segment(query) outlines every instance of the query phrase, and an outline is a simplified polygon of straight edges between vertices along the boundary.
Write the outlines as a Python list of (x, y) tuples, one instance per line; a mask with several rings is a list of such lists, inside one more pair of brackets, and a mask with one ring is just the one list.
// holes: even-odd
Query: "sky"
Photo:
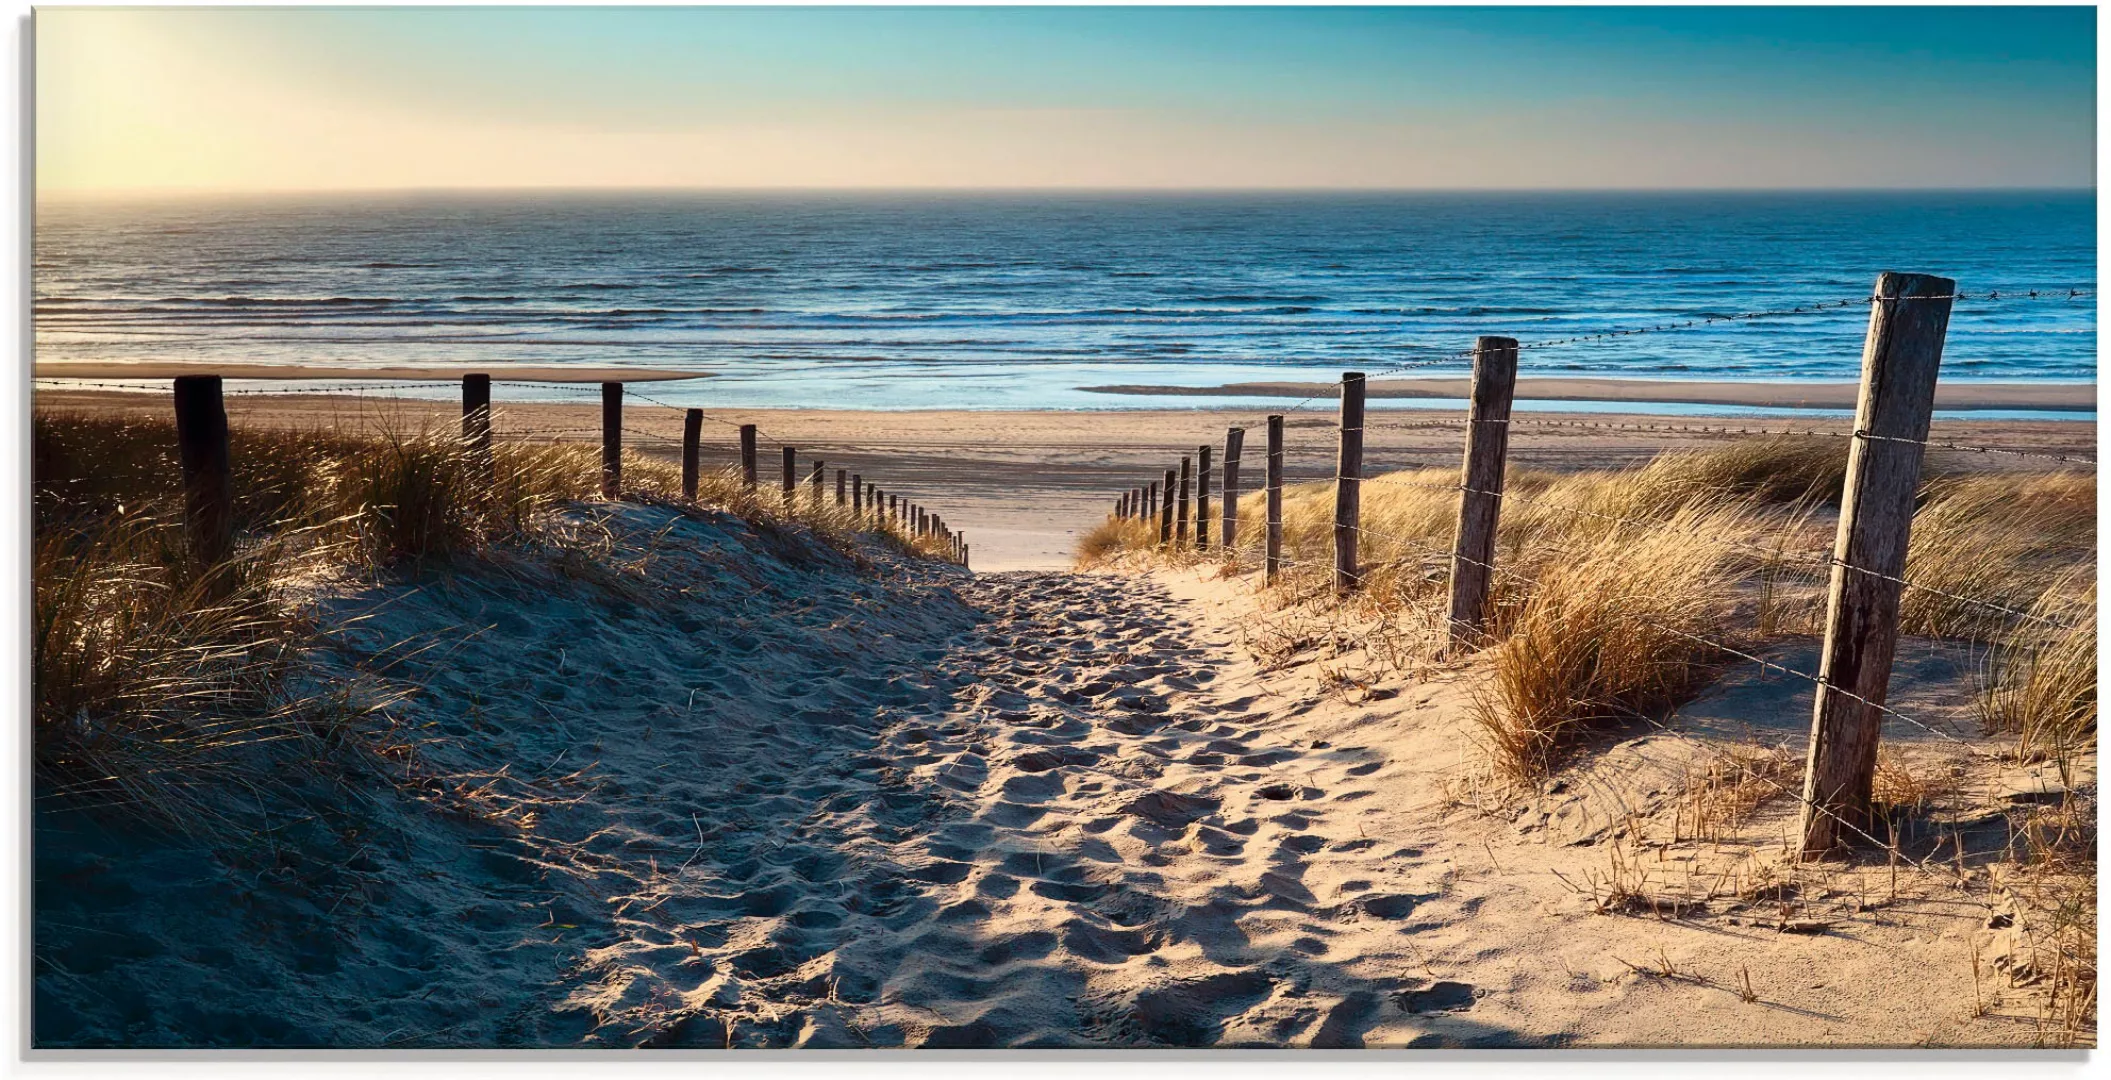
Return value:
[(1272, 188), (1401, 189), (2093, 187), (2096, 13), (2091, 8), (105, 8), (44, 8), (35, 14), (36, 174), (40, 194), (493, 188)]

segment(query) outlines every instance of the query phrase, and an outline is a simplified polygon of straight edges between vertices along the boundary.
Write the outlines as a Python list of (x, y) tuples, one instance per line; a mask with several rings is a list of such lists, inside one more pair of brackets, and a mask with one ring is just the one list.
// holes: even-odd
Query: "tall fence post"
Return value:
[(885, 521), (898, 521), (898, 496), (893, 493), (886, 493), (886, 502)]
[(811, 504), (814, 511), (819, 511), (823, 507), (825, 472), (825, 462), (817, 459), (812, 466), (808, 480), (808, 484)]
[(1215, 524), (1211, 506), (1211, 492), (1213, 447), (1206, 444), (1198, 447), (1197, 498), (1195, 524), (1196, 545), (1199, 550), (1211, 547), (1211, 532)]
[(1282, 539), (1282, 494), (1284, 455), (1284, 416), (1269, 415), (1266, 422), (1264, 576), (1264, 582), (1273, 584), (1280, 570)]
[(1877, 279), (1865, 344), (1860, 390), (1836, 537), (1804, 789), (1802, 856), (1817, 857), (1845, 843), (1848, 830), (1869, 831), (1871, 794), (1884, 705), (1898, 637), (1898, 619), (1913, 510), (1955, 281), (1935, 276), (1885, 272)]
[(1158, 510), (1160, 530), (1159, 542), (1161, 546), (1171, 543), (1173, 535), (1173, 492), (1176, 474), (1174, 470), (1168, 469), (1164, 474)]
[(602, 423), (602, 472), (601, 493), (604, 499), (618, 498), (621, 490), (621, 445), (624, 383), (612, 381), (601, 383)]
[(491, 380), (489, 374), (473, 373), (462, 377), (462, 438), (466, 450), (476, 461), (489, 463), (492, 451)]
[(846, 506), (848, 502), (847, 487), (849, 476), (846, 470), (838, 468), (835, 473), (835, 505), (840, 508)]
[(1360, 485), (1362, 464), (1365, 388), (1364, 373), (1350, 372), (1343, 375), (1340, 385), (1340, 410), (1334, 529), (1335, 570), (1334, 586), (1337, 596), (1351, 591), (1359, 584), (1358, 545), (1360, 530)]
[(1158, 481), (1151, 481), (1146, 488), (1146, 496), (1144, 510), (1144, 517), (1146, 521), (1154, 520), (1158, 514), (1158, 501), (1159, 485)]
[(1221, 545), (1230, 553), (1236, 553), (1241, 455), (1243, 451), (1244, 428), (1233, 427), (1227, 430), (1223, 463), (1222, 499), (1223, 503), (1220, 537)]
[(1483, 641), (1506, 467), (1506, 455), (1518, 355), (1518, 341), (1509, 337), (1481, 336), (1476, 341), (1467, 420), (1466, 442), (1460, 484), (1462, 490), (1450, 571), (1447, 650), (1454, 653), (1478, 647)]
[(228, 424), (224, 408), (222, 380), (219, 375), (177, 376), (174, 381), (174, 404), (180, 468), (186, 499), (186, 524), (193, 557), (202, 573), (223, 564), (233, 552), (232, 482)]
[(781, 483), (783, 500), (787, 510), (791, 508), (794, 501), (796, 485), (796, 451), (794, 447), (786, 446), (781, 449)]
[(753, 491), (758, 485), (758, 450), (757, 445), (758, 427), (753, 424), (742, 424), (739, 429), (741, 465), (743, 482), (746, 488)]
[(865, 485), (861, 474), (851, 474), (850, 479), (851, 501), (851, 510), (855, 521), (862, 522), (865, 508)]
[(703, 419), (702, 409), (689, 409), (685, 411), (682, 450), (682, 484), (684, 498), (691, 501), (696, 499), (699, 479), (700, 461), (700, 442)]
[(1192, 483), (1192, 459), (1184, 455), (1180, 460), (1178, 480), (1177, 514), (1175, 520), (1175, 547), (1186, 547), (1189, 541), (1189, 532), (1190, 494)]

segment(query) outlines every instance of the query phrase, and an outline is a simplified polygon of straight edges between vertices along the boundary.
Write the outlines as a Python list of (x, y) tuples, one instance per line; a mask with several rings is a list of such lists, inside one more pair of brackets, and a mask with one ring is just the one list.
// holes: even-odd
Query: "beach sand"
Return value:
[[(1860, 385), (1854, 382), (1791, 382), (1769, 383), (1675, 379), (1634, 379), (1519, 376), (1516, 397), (1544, 401), (1619, 402), (1744, 407), (1855, 409)], [(2011, 410), (2094, 411), (2096, 403), (2095, 384), (2027, 382), (1950, 382), (1937, 385), (1936, 408), (1948, 410)], [(1097, 393), (1138, 395), (1275, 397), (1289, 400), (1334, 394), (1334, 383), (1247, 382), (1208, 387), (1109, 385), (1082, 388)], [(1367, 397), (1374, 399), (1461, 399), (1469, 392), (1469, 381), (1461, 377), (1376, 377), (1367, 382)]]
[[(774, 483), (780, 444), (797, 446), (804, 471), (816, 459), (853, 471), (891, 492), (914, 498), (967, 537), (979, 571), (1068, 568), (1077, 536), (1100, 520), (1123, 490), (1155, 481), (1206, 442), (1220, 455), (1227, 426), (1247, 428), (1243, 488), (1253, 490), (1260, 484), (1265, 435), (1264, 414), (1253, 410), (959, 411), (751, 410), (713, 408), (703, 431), (702, 457), (708, 469), (737, 463), (737, 424), (756, 423), (762, 434), (762, 477)], [(1570, 469), (1634, 464), (1665, 448), (1710, 445), (1733, 435), (1559, 424), (1718, 427), (1755, 432), (1788, 428), (1848, 434), (1851, 421), (1520, 413), (1509, 455), (1519, 466)], [(364, 429), (454, 425), (460, 408), (451, 402), (335, 395), (246, 395), (227, 399), (232, 421)], [(1368, 470), (1454, 465), (1462, 454), (1457, 410), (1372, 410), (1365, 435)], [(1934, 424), (1935, 440), (2094, 456), (2096, 434), (2093, 422), (1946, 420)], [(1332, 403), (1324, 400), (1287, 415), (1285, 471), (1292, 482), (1332, 476), (1336, 434)], [(497, 433), (534, 432), (533, 438), (599, 440), (598, 405), (506, 404), (501, 396), (494, 423)], [(678, 455), (683, 415), (677, 410), (633, 402), (625, 411), (629, 446), (670, 457)], [(39, 390), (39, 406), (131, 410), (166, 416), (167, 402), (161, 395)], [(1968, 462), (1974, 468), (2046, 467), (2041, 461), (1972, 453)], [(1936, 461), (1967, 456), (1936, 449)]]
[[(222, 874), (199, 849), (112, 832), (90, 814), (45, 813), (38, 832), (39, 913), (38, 1045), (872, 1047), (2028, 1045), (2035, 999), (1973, 972), (2014, 946), (1938, 872), (1889, 875), (1880, 860), (1814, 879), (1793, 905), (1728, 898), (1670, 916), (1597, 910), (1622, 829), (1670, 835), (1701, 757), (1649, 728), (1622, 733), (1537, 796), (1511, 802), (1476, 791), (1469, 702), (1486, 676), (1473, 665), (1371, 678), (1372, 656), (1309, 644), (1266, 668), (1244, 646), (1285, 617), (1214, 571), (974, 574), (869, 550), (857, 558), (708, 512), (591, 504), (568, 513), (609, 545), (591, 562), (526, 553), (412, 582), (342, 582), (325, 596), (319, 680), (363, 695), (407, 691), (374, 739), (395, 747), (321, 840), (254, 873)], [(1738, 669), (1668, 723), (1722, 746), (1794, 731), (1809, 715), (1808, 685)], [(1794, 808), (1781, 799), (1717, 842), (1668, 844), (1644, 872), (1658, 890), (1739, 865), (1760, 897), (1767, 864), (1735, 857), (1770, 845)], [(1967, 730), (1969, 660), (1909, 641), (1893, 701)], [(1974, 778), (1997, 806), (2056, 788), (2049, 766)], [(1930, 770), (1965, 762), (1951, 742), (1887, 725), (1886, 742)], [(1808, 665), (1808, 642), (1771, 649), (1770, 660)]]

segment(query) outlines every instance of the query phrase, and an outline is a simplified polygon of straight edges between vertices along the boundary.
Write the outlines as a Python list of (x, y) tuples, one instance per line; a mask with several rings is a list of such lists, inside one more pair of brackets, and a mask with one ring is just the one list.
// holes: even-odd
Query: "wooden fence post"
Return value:
[(1198, 550), (1205, 550), (1210, 547), (1210, 534), (1214, 524), (1211, 508), (1211, 487), (1213, 446), (1206, 444), (1198, 447), (1197, 493), (1195, 524), (1195, 537)]
[(783, 502), (788, 510), (792, 507), (795, 495), (796, 481), (796, 452), (794, 447), (784, 446), (781, 452), (781, 482)]
[(1236, 554), (1240, 471), (1244, 432), (1243, 428), (1234, 427), (1227, 430), (1224, 450), (1222, 492), (1223, 505), (1220, 538), (1221, 545), (1230, 553)]
[(466, 449), (474, 458), (488, 462), (491, 456), (492, 427), (491, 406), (491, 380), (489, 374), (465, 374), (462, 379), (462, 437)]
[(682, 482), (684, 498), (691, 501), (696, 500), (699, 477), (700, 440), (703, 418), (702, 409), (689, 409), (685, 411), (682, 451)]
[(623, 382), (601, 382), (602, 418), (602, 475), (601, 492), (603, 498), (612, 499), (619, 497), (621, 488), (621, 449), (623, 394)]
[(1159, 542), (1161, 546), (1171, 544), (1173, 533), (1173, 491), (1176, 475), (1174, 470), (1169, 469), (1165, 471), (1158, 510), (1159, 514), (1160, 533)]
[(885, 518), (888, 522), (898, 520), (898, 496), (893, 493), (887, 493)]
[(835, 471), (835, 505), (840, 508), (847, 505), (848, 499), (846, 488), (848, 481), (848, 471), (840, 468)]
[(865, 485), (860, 474), (852, 474), (850, 478), (851, 500), (851, 507), (854, 520), (862, 522), (865, 508)]
[(1273, 583), (1280, 571), (1282, 538), (1282, 491), (1284, 456), (1284, 416), (1269, 415), (1266, 422), (1264, 577), (1265, 583)]
[(1802, 855), (1816, 857), (1848, 842), (1850, 831), (1870, 832), (1872, 783), (1889, 680), (1897, 642), (1900, 601), (1914, 505), (1955, 282), (1936, 276), (1885, 272), (1877, 279), (1865, 344), (1861, 383), (1834, 553), (1803, 795)]
[(742, 477), (745, 487), (751, 490), (757, 488), (758, 478), (757, 424), (742, 424), (739, 429)]
[(1336, 595), (1346, 594), (1356, 588), (1360, 581), (1358, 554), (1360, 530), (1360, 485), (1362, 466), (1365, 386), (1364, 373), (1348, 372), (1343, 375), (1340, 386), (1340, 410), (1334, 529), (1335, 567), (1334, 584)]
[(823, 495), (825, 476), (825, 462), (817, 459), (812, 466), (808, 480), (808, 484), (811, 504), (814, 511), (819, 511), (823, 505)]
[(1518, 341), (1509, 337), (1483, 336), (1476, 340), (1467, 419), (1466, 444), (1460, 483), (1462, 490), (1450, 571), (1448, 652), (1456, 653), (1478, 647), (1483, 640), (1506, 466), (1506, 453), (1518, 355)]
[(232, 483), (228, 425), (224, 408), (222, 378), (216, 375), (176, 376), (173, 394), (180, 468), (186, 499), (186, 521), (192, 555), (201, 572), (209, 572), (224, 563), (232, 553), (233, 539)]
[(1178, 479), (1177, 514), (1175, 520), (1175, 547), (1186, 547), (1189, 541), (1190, 494), (1192, 483), (1192, 459), (1184, 455), (1180, 460)]
[(1157, 515), (1159, 484), (1156, 480), (1147, 484), (1144, 512), (1144, 517), (1147, 521), (1156, 519)]

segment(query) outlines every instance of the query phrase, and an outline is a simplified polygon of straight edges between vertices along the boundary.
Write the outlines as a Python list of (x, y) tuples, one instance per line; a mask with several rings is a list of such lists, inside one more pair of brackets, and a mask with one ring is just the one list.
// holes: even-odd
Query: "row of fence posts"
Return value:
[[(1840, 847), (1849, 832), (1872, 830), (1871, 797), (1879, 736), (1897, 642), (1903, 573), (1941, 354), (1956, 283), (1944, 277), (1886, 272), (1878, 277), (1865, 342), (1858, 401), (1828, 590), (1827, 612), (1803, 794), (1802, 853), (1813, 858)], [(1474, 346), (1448, 601), (1448, 653), (1459, 656), (1484, 645), (1520, 343), (1512, 337), (1481, 336)], [(1204, 445), (1157, 481), (1129, 490), (1116, 500), (1118, 517), (1156, 522), (1161, 546), (1187, 547), (1192, 520), (1194, 550), (1210, 549), (1211, 446)], [(1333, 584), (1336, 595), (1351, 594), (1362, 582), (1358, 545), (1364, 458), (1365, 376), (1351, 372), (1342, 377), (1335, 488)], [(1269, 415), (1263, 581), (1275, 582), (1281, 567), (1282, 420)], [(1229, 552), (1237, 538), (1238, 460), (1244, 431), (1234, 427), (1226, 434), (1222, 526), (1214, 542)]]
[[(233, 489), (229, 440), (221, 375), (177, 376), (173, 391), (180, 465), (186, 496), (186, 519), (193, 551), (203, 566), (223, 564), (233, 550)], [(950, 560), (967, 567), (970, 551), (965, 535), (949, 528), (942, 517), (845, 469), (835, 470), (834, 503), (860, 522), (891, 523), (919, 539), (936, 537), (944, 542)], [(467, 455), (489, 476), (493, 464), (491, 376), (474, 372), (461, 379), (462, 422), (461, 436)], [(604, 381), (601, 385), (601, 495), (608, 500), (621, 497), (624, 383)], [(694, 501), (698, 491), (703, 410), (685, 409), (681, 453), (682, 498)], [(740, 470), (743, 483), (750, 491), (758, 486), (758, 427), (752, 424), (739, 425)], [(784, 504), (787, 510), (795, 508), (796, 449), (782, 447)], [(808, 478), (812, 507), (823, 507), (824, 462), (816, 460)]]

